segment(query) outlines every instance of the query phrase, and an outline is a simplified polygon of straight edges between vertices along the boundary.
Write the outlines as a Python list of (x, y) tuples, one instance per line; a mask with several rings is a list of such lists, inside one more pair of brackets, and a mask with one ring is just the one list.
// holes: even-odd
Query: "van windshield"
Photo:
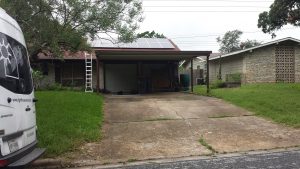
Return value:
[(32, 92), (33, 88), (30, 69), (28, 57), (26, 48), (20, 43), (14, 39), (0, 32), (0, 86), (1, 86), (15, 93), (20, 94), (29, 94)]

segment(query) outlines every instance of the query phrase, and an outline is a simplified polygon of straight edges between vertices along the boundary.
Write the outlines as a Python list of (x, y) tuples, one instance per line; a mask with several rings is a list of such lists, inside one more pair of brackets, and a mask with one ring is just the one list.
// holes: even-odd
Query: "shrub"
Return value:
[(33, 81), (33, 85), (36, 90), (39, 89), (40, 89), (40, 84), (42, 80), (44, 77), (41, 71), (32, 69), (32, 75)]
[(217, 80), (213, 82), (210, 87), (211, 89), (222, 88), (226, 87), (226, 83), (221, 80)]
[(52, 84), (46, 87), (45, 89), (47, 90), (56, 91), (67, 90), (67, 88), (62, 86), (62, 85), (58, 83), (53, 83), (55, 84)]
[(241, 78), (242, 74), (240, 73), (235, 73), (231, 74), (227, 74), (226, 77), (226, 82), (236, 82), (240, 83), (241, 82)]

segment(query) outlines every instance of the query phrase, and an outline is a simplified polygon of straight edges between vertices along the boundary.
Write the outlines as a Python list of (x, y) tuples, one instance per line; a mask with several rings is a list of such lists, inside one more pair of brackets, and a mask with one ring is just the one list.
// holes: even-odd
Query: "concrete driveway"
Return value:
[[(253, 116), (252, 113), (216, 98), (207, 97), (181, 93), (160, 93), (162, 94), (126, 96), (113, 96), (109, 95), (105, 96), (105, 106), (104, 104), (105, 120), (103, 129), (103, 138), (101, 142), (97, 143), (89, 143), (82, 147), (80, 153), (69, 156), (72, 160), (83, 165), (86, 163), (93, 164), (124, 162), (139, 160), (202, 155), (208, 155), (216, 153), (234, 152), (300, 146), (300, 130), (282, 126), (261, 118)], [(214, 149), (212, 150), (199, 143), (200, 138)]]

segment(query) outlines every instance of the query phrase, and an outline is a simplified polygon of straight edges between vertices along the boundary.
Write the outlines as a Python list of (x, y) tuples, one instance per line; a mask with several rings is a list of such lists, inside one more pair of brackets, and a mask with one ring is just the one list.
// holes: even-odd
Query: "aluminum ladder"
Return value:
[(92, 54), (89, 54), (85, 52), (85, 68), (86, 70), (85, 74), (86, 72), (85, 85), (85, 92), (93, 92), (92, 79)]

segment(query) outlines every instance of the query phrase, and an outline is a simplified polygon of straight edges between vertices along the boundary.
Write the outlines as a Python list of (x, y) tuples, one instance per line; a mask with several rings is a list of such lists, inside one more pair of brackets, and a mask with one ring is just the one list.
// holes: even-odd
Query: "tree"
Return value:
[(224, 54), (248, 48), (260, 45), (261, 43), (260, 41), (254, 40), (250, 40), (248, 39), (242, 43), (240, 39), (243, 32), (239, 30), (232, 30), (234, 31), (229, 31), (225, 33), (223, 37), (219, 37), (218, 36), (217, 41), (220, 45), (220, 47), (219, 51)]
[(272, 38), (276, 36), (274, 32), (279, 29), (283, 26), (289, 24), (296, 26), (300, 26), (300, 8), (299, 10), (300, 5), (300, 1), (298, 0), (275, 0), (273, 4), (270, 7), (270, 8), (269, 12), (266, 11), (259, 14), (258, 24), (258, 28), (261, 28), (264, 33), (268, 33), (272, 34)]
[(240, 43), (240, 49), (245, 49), (253, 47), (260, 45), (261, 45), (261, 42), (256, 40), (251, 40), (247, 39), (246, 41)]
[(35, 56), (36, 54), (45, 50), (55, 54), (56, 56), (61, 54), (62, 50), (69, 50), (73, 51), (82, 50), (87, 50), (89, 46), (87, 42), (88, 39), (93, 39), (100, 35), (100, 38), (104, 38), (104, 34), (112, 40), (113, 36), (117, 36), (117, 40), (125, 42), (132, 41), (135, 37), (135, 32), (138, 27), (138, 23), (142, 21), (141, 12), (142, 8), (140, 0), (121, 0), (117, 1), (113, 0), (108, 0), (104, 1), (100, 0), (21, 0), (0, 0), (0, 6), (3, 8), (18, 22), (24, 33), (26, 39), (29, 52), (31, 56)]
[(228, 53), (239, 50), (240, 48), (240, 36), (242, 35), (242, 31), (238, 30), (232, 30), (234, 31), (229, 31), (225, 33), (223, 37), (219, 37), (218, 36), (217, 41), (220, 45), (220, 49), (218, 50), (222, 53)]
[(146, 31), (142, 33), (138, 33), (137, 36), (137, 38), (167, 38), (162, 34), (156, 33), (155, 31), (149, 32), (150, 31)]

